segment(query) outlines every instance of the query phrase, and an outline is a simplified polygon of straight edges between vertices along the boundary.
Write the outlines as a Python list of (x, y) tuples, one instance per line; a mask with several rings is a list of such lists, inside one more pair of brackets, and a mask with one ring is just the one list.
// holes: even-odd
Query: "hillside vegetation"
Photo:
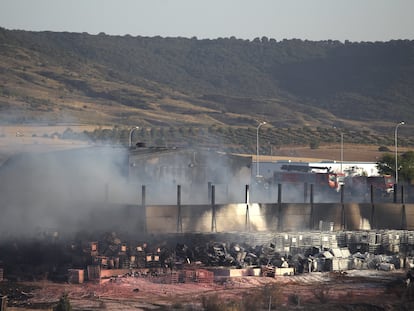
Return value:
[(232, 38), (205, 40), (178, 38), (115, 36), (102, 34), (13, 31), (0, 28), (0, 122), (4, 124), (89, 124), (127, 127), (139, 125), (155, 132), (170, 133), (176, 131), (184, 136), (197, 132), (219, 133), (219, 139), (224, 139), (228, 145), (234, 144), (236, 149), (248, 142), (245, 147), (254, 150), (255, 131), (259, 121), (266, 121), (268, 125), (264, 135), (268, 135), (272, 145), (337, 142), (341, 130), (354, 143), (392, 144), (394, 126), (403, 119), (407, 124), (400, 128), (401, 144), (412, 145), (410, 134), (414, 118), (414, 41), (403, 40), (384, 42), (362, 42), (358, 43), (331, 41), (274, 40), (265, 37), (251, 41)]

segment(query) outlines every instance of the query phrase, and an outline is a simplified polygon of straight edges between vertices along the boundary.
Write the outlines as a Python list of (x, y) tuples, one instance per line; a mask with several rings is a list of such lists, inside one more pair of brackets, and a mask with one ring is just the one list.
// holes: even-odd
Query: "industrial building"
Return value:
[(257, 170), (257, 166), (259, 165), (261, 175), (265, 178), (271, 178), (275, 172), (280, 172), (285, 171), (291, 168), (306, 170), (310, 172), (324, 172), (329, 171), (337, 174), (342, 173), (346, 176), (360, 175), (367, 176), (376, 176), (379, 174), (376, 162), (369, 162), (347, 161), (342, 162), (338, 161), (331, 161), (309, 162), (302, 161), (280, 160), (275, 161), (268, 161), (252, 162), (252, 171), (254, 175)]

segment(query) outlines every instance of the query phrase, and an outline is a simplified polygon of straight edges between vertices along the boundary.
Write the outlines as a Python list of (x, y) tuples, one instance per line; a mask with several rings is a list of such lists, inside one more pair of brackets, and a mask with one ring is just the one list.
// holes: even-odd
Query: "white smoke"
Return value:
[(78, 225), (87, 217), (91, 210), (104, 204), (107, 198), (108, 184), (125, 184), (125, 177), (121, 168), (125, 166), (127, 155), (126, 150), (122, 149), (93, 147), (70, 150), (40, 153), (25, 153), (12, 157), (0, 167), (0, 177), (3, 182), (0, 185), (0, 193), (2, 200), (0, 207), (0, 230), (3, 234), (14, 235), (20, 235), (29, 234), (41, 228), (55, 228), (61, 231), (74, 231), (79, 230)]

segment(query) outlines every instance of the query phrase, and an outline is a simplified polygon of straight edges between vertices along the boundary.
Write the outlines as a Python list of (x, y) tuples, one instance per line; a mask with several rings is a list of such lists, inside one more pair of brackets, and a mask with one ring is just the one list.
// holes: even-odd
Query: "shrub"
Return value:
[(330, 298), (329, 295), (330, 288), (322, 286), (314, 288), (312, 292), (313, 292), (314, 296), (320, 303), (324, 304), (328, 302)]
[(380, 146), (378, 149), (378, 151), (383, 152), (390, 152), (390, 149), (388, 147), (384, 146)]
[(319, 141), (315, 140), (312, 140), (310, 143), (310, 148), (313, 149), (318, 149), (319, 147)]
[(69, 299), (66, 293), (64, 293), (60, 299), (58, 303), (54, 309), (54, 311), (71, 311), (72, 309)]

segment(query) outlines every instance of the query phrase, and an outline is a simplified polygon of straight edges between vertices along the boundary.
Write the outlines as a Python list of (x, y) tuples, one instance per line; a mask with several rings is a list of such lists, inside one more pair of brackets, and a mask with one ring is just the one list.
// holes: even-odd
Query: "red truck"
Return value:
[(392, 193), (393, 193), (395, 180), (391, 175), (383, 175), (379, 176), (371, 176), (367, 177), (367, 185), (368, 187), (373, 186), (374, 191), (382, 193), (384, 195), (388, 195)]

